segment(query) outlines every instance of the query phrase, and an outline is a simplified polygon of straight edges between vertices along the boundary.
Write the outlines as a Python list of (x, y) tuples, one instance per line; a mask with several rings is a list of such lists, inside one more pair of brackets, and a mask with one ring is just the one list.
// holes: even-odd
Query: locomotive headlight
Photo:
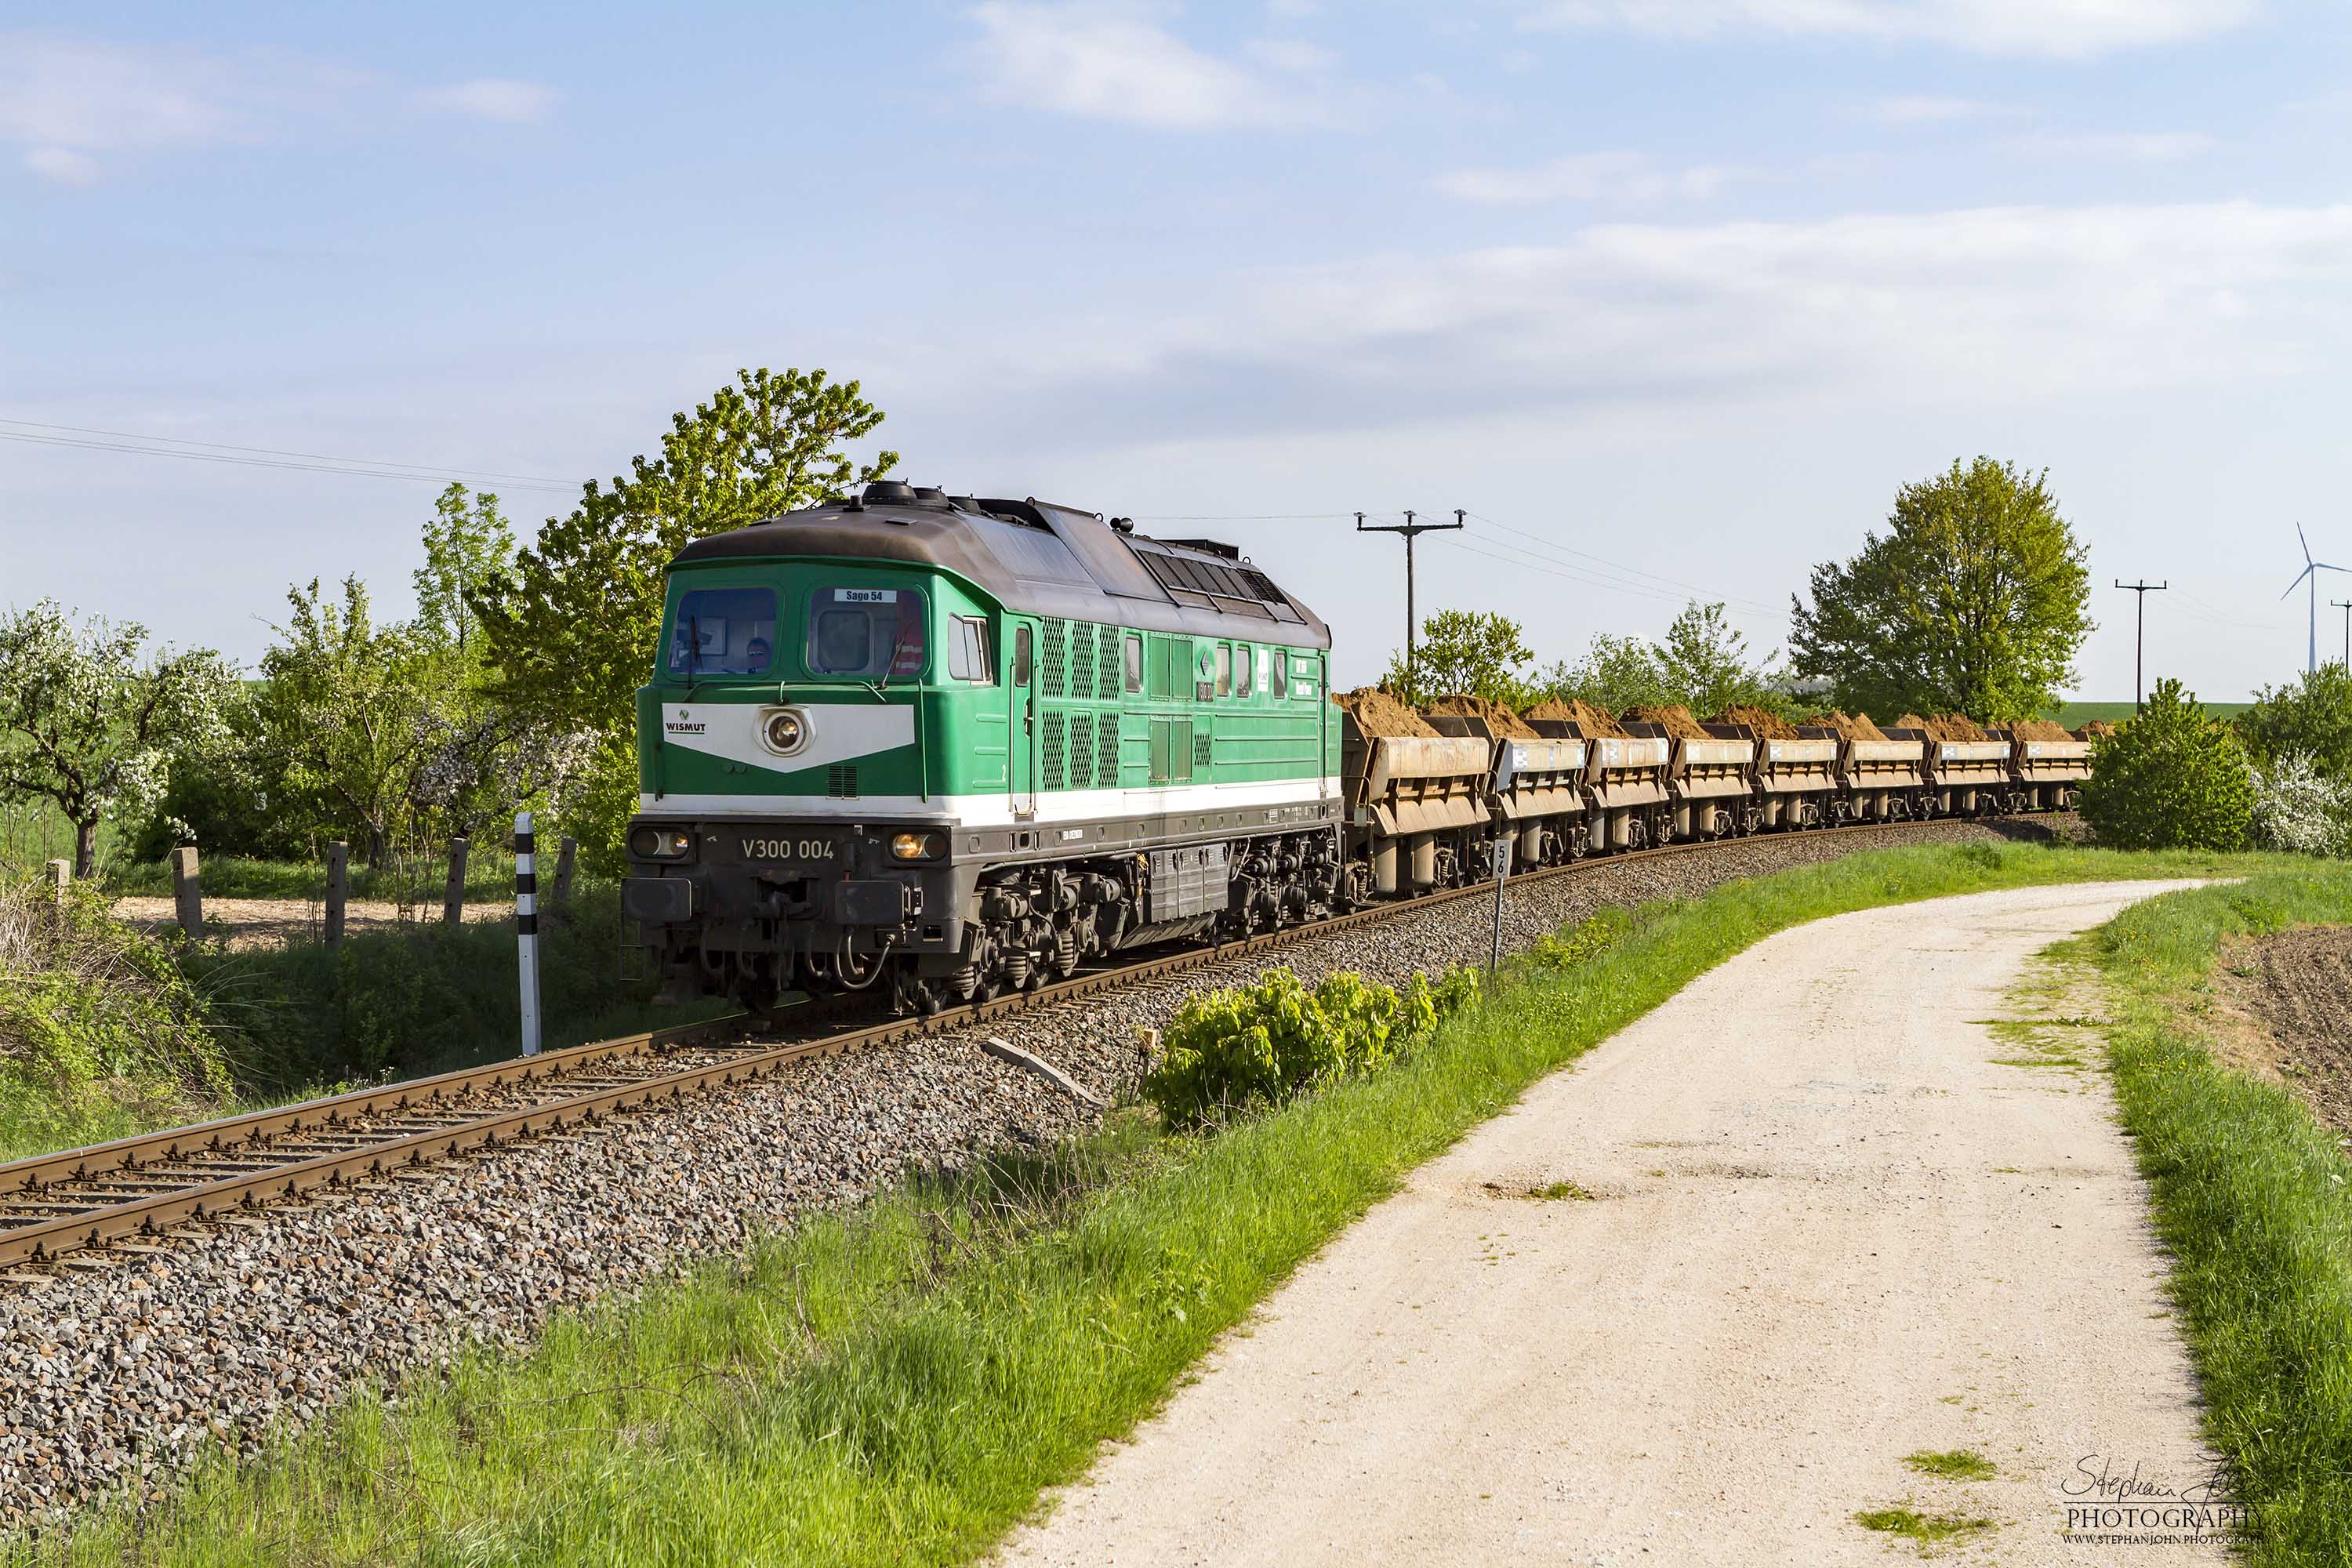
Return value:
[(692, 835), (685, 830), (645, 826), (637, 828), (630, 835), (630, 850), (639, 858), (676, 860), (685, 858), (693, 847)]
[(942, 835), (917, 832), (902, 832), (894, 836), (890, 842), (890, 852), (893, 858), (903, 861), (914, 861), (933, 858), (941, 852), (944, 846)]
[(802, 715), (795, 710), (786, 710), (773, 713), (767, 721), (764, 729), (764, 737), (767, 744), (772, 751), (783, 754), (790, 754), (799, 750), (807, 739), (807, 725)]

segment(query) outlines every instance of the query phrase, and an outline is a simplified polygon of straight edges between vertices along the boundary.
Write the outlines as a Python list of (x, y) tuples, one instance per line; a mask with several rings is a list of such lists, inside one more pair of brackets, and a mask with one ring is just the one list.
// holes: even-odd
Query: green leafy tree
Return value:
[(2252, 756), (2267, 765), (2297, 756), (2305, 757), (2319, 773), (2331, 780), (2352, 781), (2352, 676), (2341, 663), (2330, 663), (2299, 677), (2295, 683), (2257, 690), (2255, 703), (2236, 718)]
[(1537, 683), (1541, 694), (1563, 700), (1577, 700), (1615, 711), (1635, 706), (1663, 705), (1675, 700), (1657, 649), (1644, 639), (1602, 633), (1593, 636), (1582, 658), (1575, 666), (1558, 660)]
[(2234, 727), (2213, 719), (2178, 679), (2161, 679), (2141, 712), (2094, 744), (2091, 775), (2082, 791), (2081, 812), (2103, 844), (2127, 849), (2187, 847), (2223, 850), (2241, 849), (2248, 839), (2255, 788), (2246, 752)]
[(375, 623), (365, 585), (355, 576), (344, 580), (340, 601), (321, 592), (318, 580), (289, 593), (290, 618), (264, 657), (266, 723), (289, 790), (320, 824), (363, 843), (370, 866), (383, 865), (397, 831), (407, 825), (426, 768), (441, 738), (432, 725), (430, 658), (408, 627)]
[(1402, 652), (1394, 652), (1380, 685), (1415, 705), (1450, 695), (1472, 695), (1494, 702), (1517, 703), (1528, 689), (1517, 670), (1531, 657), (1518, 623), (1498, 613), (1443, 610), (1424, 619), (1417, 640), (1412, 670), (1408, 677)]
[(1694, 600), (1676, 617), (1654, 657), (1663, 683), (1673, 697), (1700, 716), (1715, 714), (1734, 704), (1779, 710), (1788, 707), (1788, 700), (1773, 682), (1769, 661), (1752, 660), (1744, 635), (1728, 625), (1723, 603), (1702, 605)]
[(221, 710), (235, 679), (226, 664), (213, 650), (147, 650), (147, 631), (142, 625), (93, 619), (78, 627), (54, 601), (45, 601), (0, 620), (0, 798), (47, 801), (65, 816), (75, 830), (75, 875), (86, 878), (95, 874), (97, 833), (103, 820), (137, 818), (163, 794), (174, 758), (213, 742), (222, 727)]
[(2086, 556), (2046, 486), (2046, 477), (1983, 457), (1899, 490), (1885, 535), (1873, 533), (1851, 562), (1818, 565), (1811, 574), (1810, 604), (1794, 600), (1791, 643), (1794, 672), (1830, 679), (1839, 706), (1878, 712), (1958, 710), (1995, 723), (2030, 717), (2049, 708), (2074, 675), (2073, 660), (2089, 630)]
[(633, 721), (634, 692), (653, 669), (662, 609), (664, 570), (680, 549), (696, 539), (751, 524), (860, 486), (895, 468), (898, 455), (883, 450), (871, 464), (856, 466), (842, 448), (873, 432), (885, 416), (862, 396), (858, 382), (833, 384), (824, 370), (772, 372), (746, 371), (691, 413), (676, 415), (656, 457), (634, 458), (631, 472), (603, 488), (593, 480), (570, 515), (548, 521), (535, 543), (517, 553), (512, 569), (473, 597), (506, 689), (514, 700), (545, 719), (620, 735)]
[(436, 498), (433, 518), (425, 525), (422, 541), (426, 564), (412, 574), (419, 611), (414, 626), (418, 639), (427, 647), (450, 649), (478, 658), (484, 653), (478, 613), (469, 600), (488, 590), (512, 568), (517, 549), (511, 527), (499, 510), (498, 496), (488, 491), (471, 496), (463, 484), (453, 482)]
[(667, 565), (687, 543), (852, 490), (894, 468), (898, 454), (884, 449), (869, 464), (856, 464), (844, 449), (877, 429), (885, 416), (863, 397), (858, 382), (833, 383), (824, 370), (746, 371), (691, 413), (676, 415), (656, 457), (634, 458), (630, 473), (604, 487), (592, 481), (569, 516), (548, 520), (534, 544), (517, 552), (511, 568), (469, 598), (481, 618), (502, 700), (546, 733), (592, 738), (583, 763), (569, 779), (558, 808), (592, 868), (610, 870), (619, 864), (621, 832), (636, 799), (633, 693), (654, 668)]

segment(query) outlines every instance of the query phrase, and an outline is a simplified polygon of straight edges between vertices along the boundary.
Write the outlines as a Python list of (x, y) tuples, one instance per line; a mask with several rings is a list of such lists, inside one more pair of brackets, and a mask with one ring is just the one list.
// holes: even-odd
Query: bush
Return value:
[(1329, 975), (1311, 993), (1289, 968), (1276, 968), (1245, 988), (1215, 990), (1186, 1000), (1171, 1026), (1164, 1063), (1147, 1079), (1143, 1092), (1173, 1126), (1189, 1126), (1255, 1104), (1275, 1104), (1345, 1075), (1377, 1071), (1431, 1032), (1440, 1019), (1468, 1007), (1478, 994), (1479, 978), (1474, 970), (1450, 970), (1435, 986), (1416, 974), (1402, 993), (1345, 970)]
[(2235, 720), (2252, 757), (2260, 763), (2278, 763), (2296, 755), (2307, 760), (2314, 772), (2326, 780), (2352, 781), (2352, 676), (2341, 663), (2331, 663), (2300, 676), (2294, 685), (2258, 689), (2255, 703)]
[(197, 994), (183, 976), (166, 944), (110, 917), (104, 898), (87, 884), (75, 886), (61, 907), (46, 885), (28, 881), (0, 885), (0, 1142), (9, 1145), (84, 1142), (86, 1131), (105, 1136), (116, 1120), (182, 1119), (218, 1108), (231, 1089), (229, 1068)]
[(2309, 757), (2294, 752), (2256, 770), (2251, 828), (2253, 842), (2263, 848), (2339, 858), (2352, 852), (2352, 784), (2325, 776)]
[(2091, 776), (2082, 791), (2081, 811), (2102, 844), (2117, 848), (2198, 848), (2226, 851), (2242, 847), (2247, 840), (2254, 793), (2246, 750), (2234, 728), (2212, 719), (2178, 679), (2160, 680), (2142, 712), (2095, 743)]

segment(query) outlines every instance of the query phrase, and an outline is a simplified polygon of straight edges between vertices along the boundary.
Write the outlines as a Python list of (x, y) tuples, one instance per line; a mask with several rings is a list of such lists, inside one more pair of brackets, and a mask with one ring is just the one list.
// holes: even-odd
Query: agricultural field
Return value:
[[(2128, 700), (2119, 702), (2103, 701), (2070, 700), (2059, 703), (2045, 710), (2045, 715), (2070, 729), (2077, 729), (2085, 722), (2095, 721), (2120, 722), (2133, 716), (2136, 705)], [(2206, 701), (2202, 704), (2207, 712), (2216, 718), (2231, 719), (2255, 706), (2251, 702)]]

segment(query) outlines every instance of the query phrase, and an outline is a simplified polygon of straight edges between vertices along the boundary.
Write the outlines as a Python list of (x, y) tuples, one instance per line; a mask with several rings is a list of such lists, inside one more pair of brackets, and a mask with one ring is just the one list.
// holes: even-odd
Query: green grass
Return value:
[[(446, 929), (436, 922), (354, 933), (334, 949), (311, 941), (241, 952), (146, 936), (106, 915), (104, 896), (86, 889), (70, 907), (80, 924), (28, 950), (24, 932), (47, 931), (55, 918), (10, 919), (29, 894), (41, 912), (51, 909), (46, 890), (0, 882), (0, 1162), (328, 1094), (393, 1076), (414, 1076), (513, 1056), (520, 1043), (513, 933), (496, 923)], [(583, 883), (568, 916), (542, 925), (543, 1043), (551, 1048), (709, 1017), (729, 1009), (715, 1000), (656, 1007), (650, 980), (624, 979), (616, 888)]]
[[(2116, 702), (2094, 701), (2065, 701), (2046, 711), (2045, 715), (2073, 730), (2092, 720), (2117, 722), (2134, 716), (2135, 703), (2129, 700)], [(2251, 701), (2207, 701), (2202, 704), (2208, 712), (2217, 718), (2231, 717), (2253, 706)]]
[(1977, 1481), (1990, 1479), (1997, 1473), (1997, 1466), (1979, 1454), (1967, 1448), (1937, 1452), (1922, 1450), (1905, 1457), (1904, 1463), (1916, 1472), (1943, 1479), (1965, 1481)]
[(1928, 1548), (1958, 1537), (1979, 1534), (1996, 1528), (1993, 1520), (1954, 1514), (1923, 1514), (1909, 1506), (1900, 1506), (1855, 1513), (1853, 1521), (1866, 1530), (1896, 1534), (1917, 1542), (1925, 1554)]
[[(470, 1354), (446, 1378), (420, 1382), (394, 1407), (364, 1396), (247, 1468), (207, 1461), (177, 1503), (138, 1526), (117, 1516), (87, 1521), (72, 1551), (88, 1561), (238, 1562), (947, 1563), (983, 1552), (1052, 1485), (1081, 1475), (1097, 1448), (1162, 1403), (1199, 1355), (1292, 1269), (1433, 1154), (1707, 968), (1772, 932), (1826, 914), (1942, 894), (2087, 878), (2247, 872), (2275, 863), (2251, 858), (2138, 856), (2019, 845), (1873, 852), (1643, 909), (1604, 952), (1567, 968), (1523, 963), (1499, 994), (1404, 1063), (1201, 1139), (1173, 1138), (1132, 1109), (1095, 1142), (963, 1179), (925, 1181), (653, 1290), (642, 1302), (562, 1320), (527, 1359)], [(36, 1560), (68, 1555), (50, 1537)]]
[(2233, 1468), (2255, 1532), (2249, 1557), (2259, 1565), (2343, 1563), (2352, 1555), (2352, 1161), (2287, 1090), (2228, 1068), (2207, 1046), (2216, 951), (2223, 939), (2306, 924), (2352, 922), (2352, 875), (2308, 864), (2231, 886), (2169, 896), (2134, 907), (2100, 931), (2054, 951), (2095, 962), (2106, 978), (2111, 1004), (2110, 1051), (2122, 1112), (2154, 1193), (2158, 1234), (2172, 1255), (2175, 1305), (2200, 1373), (2208, 1437)]
[[(513, 1056), (519, 1045), (515, 935), (504, 925), (481, 921), (454, 928), (432, 922), (352, 934), (337, 948), (309, 942), (232, 952), (209, 948), (183, 958), (216, 1021), (231, 1031), (230, 1055), (239, 1082), (256, 1092), (280, 1092), (306, 1083), (424, 1074)], [(654, 980), (624, 978), (617, 885), (583, 884), (567, 918), (544, 922), (540, 943), (543, 1043), (552, 1047), (691, 1021), (730, 1010), (718, 1001), (657, 1007), (651, 1003)]]

